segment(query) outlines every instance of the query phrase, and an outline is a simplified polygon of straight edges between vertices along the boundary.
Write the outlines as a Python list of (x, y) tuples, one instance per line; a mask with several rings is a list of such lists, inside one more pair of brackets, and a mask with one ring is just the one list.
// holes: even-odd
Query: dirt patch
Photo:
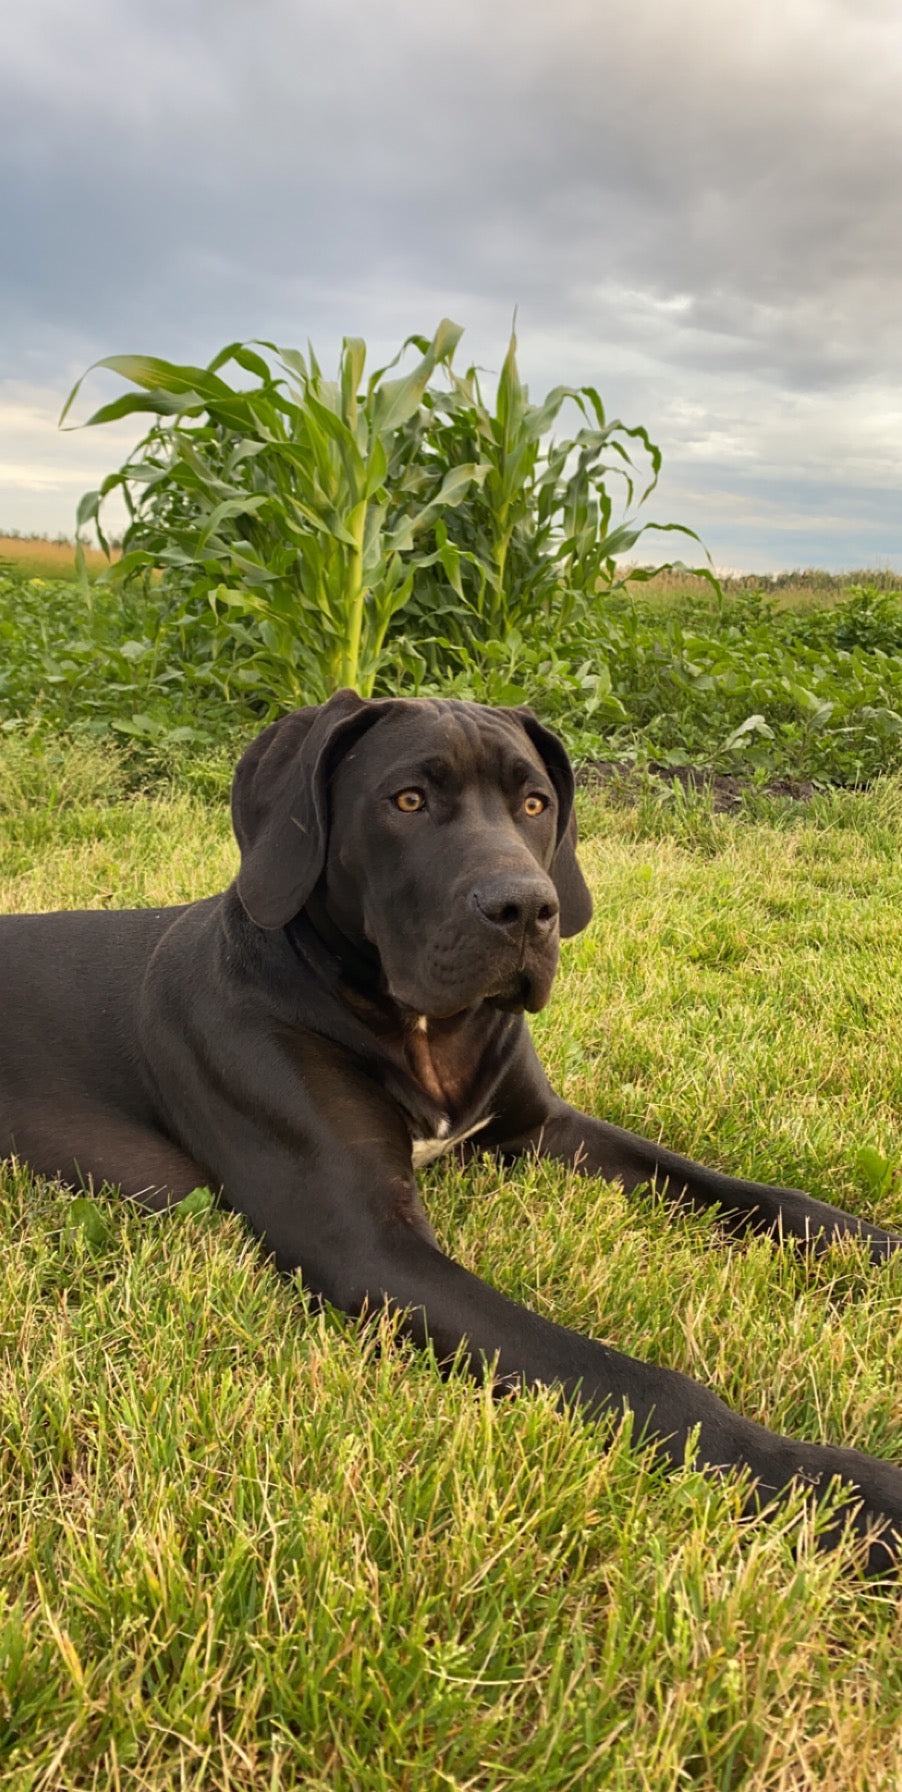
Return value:
[(717, 773), (699, 767), (650, 765), (640, 770), (630, 761), (591, 761), (583, 764), (576, 773), (576, 784), (587, 789), (602, 789), (616, 801), (632, 807), (652, 783), (667, 788), (679, 787), (686, 792), (710, 794), (714, 811), (718, 813), (735, 813), (743, 807), (749, 795), (766, 795), (794, 802), (809, 802), (817, 787), (813, 781), (779, 777), (763, 785), (752, 779)]

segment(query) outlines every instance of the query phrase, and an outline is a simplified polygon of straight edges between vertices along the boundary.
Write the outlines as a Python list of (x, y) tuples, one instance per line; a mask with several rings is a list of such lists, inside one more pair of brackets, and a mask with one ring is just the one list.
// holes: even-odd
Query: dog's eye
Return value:
[(543, 795), (535, 793), (526, 797), (523, 806), (525, 814), (530, 817), (536, 817), (545, 811), (548, 806), (548, 799)]
[(407, 789), (396, 794), (393, 800), (397, 808), (406, 813), (413, 813), (425, 807), (425, 797), (422, 791), (415, 789)]

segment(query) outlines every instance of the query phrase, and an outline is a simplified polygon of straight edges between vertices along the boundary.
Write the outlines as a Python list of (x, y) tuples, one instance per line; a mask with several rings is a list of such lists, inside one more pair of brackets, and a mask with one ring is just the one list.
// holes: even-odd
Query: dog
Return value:
[(415, 1168), (443, 1150), (490, 1151), (505, 1161), (537, 1153), (632, 1190), (649, 1184), (695, 1206), (717, 1206), (731, 1227), (782, 1233), (816, 1252), (843, 1236), (865, 1240), (875, 1264), (900, 1247), (902, 1238), (797, 1191), (733, 1179), (572, 1108), (551, 1089), (524, 1021), (549, 1001), (561, 940), (587, 927), (593, 905), (577, 861), (572, 769), (562, 743), (529, 712), (448, 700), (363, 699), (345, 690), (272, 723), (248, 748), (236, 768), (231, 809), (242, 862), (235, 882), (221, 895), (177, 908), (8, 916), (0, 919), (0, 1155), (15, 1154), (36, 1172), (83, 1186), (109, 1182), (149, 1208), (163, 1208), (205, 1183), (248, 1221), (281, 1271), (300, 1271), (309, 1290), (353, 1316), (389, 1307), (416, 1342), (506, 1388), (548, 1384), (591, 1416), (633, 1414), (634, 1430), (665, 1463), (681, 1465), (692, 1435), (699, 1462), (712, 1472), (746, 1467), (759, 1509), (801, 1478), (816, 1501), (838, 1476), (844, 1499), (823, 1540), (833, 1544), (848, 1524), (865, 1539), (865, 1566), (880, 1574), (897, 1560), (902, 1529), (902, 1470), (854, 1450), (787, 1439), (732, 1411), (712, 1391), (677, 1371), (646, 1364), (534, 1314), (464, 1269), (440, 1249), (416, 1191)]

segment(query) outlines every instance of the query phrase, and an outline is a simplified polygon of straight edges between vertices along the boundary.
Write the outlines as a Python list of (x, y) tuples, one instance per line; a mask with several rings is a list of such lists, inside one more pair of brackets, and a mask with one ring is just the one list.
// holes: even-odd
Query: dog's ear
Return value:
[(271, 931), (282, 927), (302, 909), (324, 870), (328, 833), (328, 780), (335, 765), (354, 740), (386, 712), (387, 702), (362, 700), (353, 690), (340, 690), (322, 705), (297, 710), (277, 720), (252, 742), (238, 763), (233, 781), (231, 803), (233, 826), (242, 856), (237, 882), (238, 894), (252, 922)]
[(560, 932), (562, 937), (570, 937), (580, 932), (588, 925), (592, 914), (592, 897), (583, 877), (576, 854), (578, 831), (574, 806), (574, 777), (569, 757), (560, 739), (542, 724), (529, 708), (522, 707), (511, 710), (544, 761), (558, 798), (558, 844), (551, 870), (560, 905)]

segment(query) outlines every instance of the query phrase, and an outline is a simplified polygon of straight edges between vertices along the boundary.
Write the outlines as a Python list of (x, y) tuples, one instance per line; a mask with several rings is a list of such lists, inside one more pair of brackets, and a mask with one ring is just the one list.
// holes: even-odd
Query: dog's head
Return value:
[(557, 963), (559, 940), (587, 926), (592, 902), (577, 862), (572, 770), (563, 745), (526, 709), (497, 709), (451, 700), (365, 700), (343, 690), (322, 705), (296, 711), (273, 724), (249, 747), (237, 767), (232, 796), (233, 823), (243, 858), (236, 887), (250, 919), (265, 930), (284, 927), (314, 898), (348, 942), (378, 954), (384, 988), (399, 1005), (428, 1017), (447, 1018), (484, 999), (513, 1010), (541, 1008), (548, 999)]

